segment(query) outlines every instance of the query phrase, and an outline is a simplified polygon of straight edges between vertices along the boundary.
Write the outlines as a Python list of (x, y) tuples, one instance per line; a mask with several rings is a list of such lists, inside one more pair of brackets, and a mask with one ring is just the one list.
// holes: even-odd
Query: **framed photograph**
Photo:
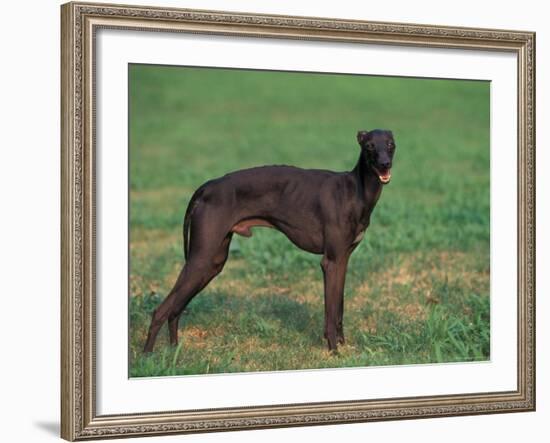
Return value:
[(531, 32), (113, 5), (75, 2), (62, 5), (62, 304), (61, 435), (68, 440), (137, 436), (528, 411), (535, 410), (535, 35)]

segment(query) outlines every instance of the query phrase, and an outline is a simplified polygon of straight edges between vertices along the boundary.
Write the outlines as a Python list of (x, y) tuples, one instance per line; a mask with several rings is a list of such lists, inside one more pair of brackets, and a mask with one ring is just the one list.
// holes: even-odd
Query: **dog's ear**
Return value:
[(360, 145), (362, 146), (366, 139), (369, 131), (361, 130), (357, 132), (357, 140), (359, 144)]

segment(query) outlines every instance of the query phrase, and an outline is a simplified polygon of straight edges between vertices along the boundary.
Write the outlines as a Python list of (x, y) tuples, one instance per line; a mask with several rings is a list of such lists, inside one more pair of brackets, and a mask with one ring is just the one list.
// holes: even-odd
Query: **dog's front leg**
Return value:
[(341, 256), (330, 258), (325, 254), (321, 262), (324, 278), (325, 304), (325, 336), (328, 342), (329, 350), (334, 351), (337, 349), (337, 345), (340, 340), (343, 341), (343, 335), (341, 323), (341, 314), (343, 310), (343, 302), (345, 279), (349, 254), (342, 254)]

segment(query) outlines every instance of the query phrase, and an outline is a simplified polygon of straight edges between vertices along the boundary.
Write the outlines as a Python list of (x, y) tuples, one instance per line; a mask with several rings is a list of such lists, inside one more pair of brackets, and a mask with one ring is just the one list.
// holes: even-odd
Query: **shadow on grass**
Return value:
[[(209, 292), (199, 295), (191, 302), (186, 310), (185, 320), (180, 322), (180, 327), (197, 326), (205, 329), (209, 327), (224, 330), (228, 335), (257, 336), (261, 338), (271, 338), (277, 341), (282, 341), (290, 335), (299, 334), (309, 338), (310, 343), (319, 344), (322, 327), (322, 317), (323, 309), (322, 305), (316, 307), (298, 301), (296, 295), (288, 294), (267, 294), (244, 296), (233, 295), (220, 292)], [(219, 323), (220, 318), (224, 318), (224, 324)], [(221, 317), (219, 311), (224, 311)]]

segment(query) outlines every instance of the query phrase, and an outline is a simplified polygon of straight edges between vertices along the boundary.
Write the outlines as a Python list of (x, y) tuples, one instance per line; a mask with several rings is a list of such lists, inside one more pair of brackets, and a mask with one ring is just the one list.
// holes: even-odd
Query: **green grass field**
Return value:
[[(131, 65), (130, 74), (130, 376), (148, 376), (488, 360), (490, 355), (489, 254), (489, 84), (485, 82), (246, 71)], [(350, 170), (360, 154), (355, 136), (358, 129), (392, 128), (397, 144), (391, 183), (385, 187), (363, 241), (351, 257), (346, 284), (344, 326), (347, 341), (336, 356), (328, 353), (323, 335), (323, 290), (320, 257), (296, 249), (280, 232), (255, 227), (253, 238), (234, 237), (225, 270), (190, 303), (180, 322), (180, 346), (169, 347), (167, 326), (162, 329), (153, 354), (145, 356), (142, 351), (152, 311), (169, 292), (183, 263), (182, 222), (188, 200), (196, 187), (207, 180), (241, 168), (267, 164), (289, 164), (307, 168)]]

